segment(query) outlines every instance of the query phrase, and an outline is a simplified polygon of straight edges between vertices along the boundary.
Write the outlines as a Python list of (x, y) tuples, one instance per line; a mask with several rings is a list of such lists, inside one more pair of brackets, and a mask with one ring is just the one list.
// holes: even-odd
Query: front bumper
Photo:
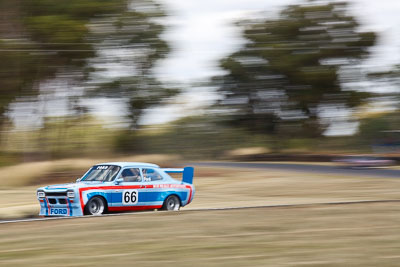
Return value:
[(39, 215), (42, 216), (83, 216), (82, 208), (79, 202), (75, 199), (71, 199), (64, 197), (47, 197), (39, 199), (40, 207), (40, 211)]

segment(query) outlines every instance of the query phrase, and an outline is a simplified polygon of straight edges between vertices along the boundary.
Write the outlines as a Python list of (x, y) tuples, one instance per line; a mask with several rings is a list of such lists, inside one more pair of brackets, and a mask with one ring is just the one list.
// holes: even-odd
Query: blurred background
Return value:
[[(400, 0), (349, 0), (345, 1), (289, 0), (0, 0), (0, 266), (75, 266), (107, 265), (176, 266), (398, 266), (400, 239), (400, 166), (382, 170), (339, 168), (343, 164), (352, 167), (377, 167), (400, 164)], [(59, 220), (10, 223), (6, 220), (38, 217), (39, 207), (35, 192), (38, 186), (75, 181), (92, 165), (108, 161), (136, 161), (156, 163), (163, 167), (195, 166), (196, 195), (187, 212), (175, 213), (156, 212)], [(278, 162), (248, 163), (257, 160)]]
[(324, 155), (327, 159), (352, 154), (397, 158), (400, 154), (400, 119), (399, 115), (400, 69), (400, 18), (398, 14), (400, 3), (396, 0), (303, 1), (211, 0), (197, 1), (173, 0), (148, 1), (144, 0), (0, 0), (0, 166), (26, 162), (73, 158), (98, 158), (155, 154), (172, 155), (192, 160), (235, 159), (271, 159), (276, 157), (299, 160), (310, 159), (310, 155)]

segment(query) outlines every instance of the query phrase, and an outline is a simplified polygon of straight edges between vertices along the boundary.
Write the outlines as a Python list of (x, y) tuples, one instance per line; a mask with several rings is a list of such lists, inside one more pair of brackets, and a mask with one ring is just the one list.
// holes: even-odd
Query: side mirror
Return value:
[(82, 179), (80, 178), (78, 178), (77, 177), (76, 182), (78, 182)]
[(117, 178), (114, 182), (116, 183), (114, 184), (119, 184), (125, 181), (124, 180), (123, 178)]

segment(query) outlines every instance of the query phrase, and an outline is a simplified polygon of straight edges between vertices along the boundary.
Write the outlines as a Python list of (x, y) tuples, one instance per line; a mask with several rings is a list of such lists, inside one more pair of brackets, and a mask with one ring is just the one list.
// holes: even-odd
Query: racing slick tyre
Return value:
[(90, 215), (100, 215), (104, 213), (106, 211), (106, 207), (105, 202), (102, 197), (95, 196), (89, 200), (85, 207), (85, 214)]
[(168, 197), (167, 198), (164, 202), (162, 209), (164, 210), (171, 211), (177, 211), (179, 210), (181, 205), (180, 201), (178, 197), (174, 195), (172, 195)]

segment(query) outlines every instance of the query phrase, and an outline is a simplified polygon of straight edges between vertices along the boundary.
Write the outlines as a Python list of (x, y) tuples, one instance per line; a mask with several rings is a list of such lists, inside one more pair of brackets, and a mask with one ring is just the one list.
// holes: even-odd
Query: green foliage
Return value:
[[(164, 15), (160, 7), (152, 1), (144, 0), (133, 1), (123, 0), (18, 0), (14, 5), (7, 1), (0, 2), (0, 15), (12, 14), (11, 26), (22, 30), (14, 34), (18, 37), (18, 44), (10, 42), (2, 42), (2, 38), (8, 34), (8, 25), (0, 25), (0, 48), (11, 53), (0, 53), (0, 110), (0, 117), (4, 115), (10, 103), (18, 97), (28, 96), (36, 96), (39, 83), (50, 78), (56, 78), (58, 73), (62, 72), (74, 78), (76, 83), (85, 86), (85, 79), (91, 78), (90, 74), (98, 70), (88, 64), (88, 59), (92, 58), (101, 50), (125, 49), (136, 56), (126, 58), (121, 63), (132, 66), (132, 78), (128, 79), (116, 78), (112, 80), (100, 81), (96, 84), (91, 82), (90, 86), (96, 88), (94, 97), (101, 93), (106, 96), (126, 98), (130, 108), (130, 117), (135, 128), (143, 110), (152, 104), (158, 103), (177, 90), (163, 90), (162, 85), (155, 80), (151, 70), (157, 60), (166, 56), (169, 50), (168, 44), (159, 37), (165, 28), (154, 20)], [(110, 91), (104, 90), (110, 84), (115, 85)], [(106, 63), (111, 59), (98, 58)]]
[(50, 117), (46, 118), (43, 128), (29, 131), (21, 131), (9, 132), (8, 135), (4, 136), (7, 142), (3, 144), (2, 150), (11, 153), (17, 153), (29, 155), (33, 155), (37, 158), (48, 159), (89, 156), (94, 157), (101, 155), (105, 156), (113, 151), (113, 144), (109, 141), (114, 139), (116, 134), (115, 130), (104, 128), (103, 122), (89, 116), (82, 116), (80, 117)]
[[(315, 4), (311, 1), (304, 5), (296, 5), (290, 6), (283, 10), (279, 19), (273, 20), (249, 20), (241, 23), (244, 29), (243, 35), (249, 41), (244, 48), (221, 61), (221, 67), (228, 72), (225, 76), (215, 78), (215, 82), (220, 85), (220, 92), (226, 97), (219, 104), (227, 108), (232, 115), (230, 120), (233, 124), (246, 127), (252, 131), (285, 134), (286, 124), (295, 126), (294, 134), (309, 136), (320, 136), (324, 129), (319, 120), (318, 109), (326, 105), (343, 105), (349, 107), (354, 107), (362, 103), (369, 96), (364, 93), (343, 90), (339, 76), (339, 69), (343, 66), (354, 66), (368, 54), (368, 48), (375, 43), (375, 34), (371, 32), (359, 32), (357, 20), (347, 14), (345, 3)], [(291, 136), (293, 131), (288, 131)]]
[(59, 70), (73, 66), (76, 74), (83, 71), (80, 67), (85, 65), (87, 59), (96, 55), (93, 45), (89, 43), (89, 31), (88, 24), (92, 18), (101, 15), (119, 12), (123, 12), (126, 8), (127, 0), (60, 0), (56, 1), (42, 0), (19, 0), (15, 1), (0, 1), (0, 15), (5, 18), (0, 23), (0, 78), (0, 126), (3, 121), (3, 117), (10, 103), (18, 97), (37, 95), (38, 84), (42, 81), (54, 77)]
[(400, 118), (399, 113), (397, 110), (396, 112), (383, 114), (374, 117), (368, 118), (362, 120), (359, 129), (358, 138), (362, 140), (371, 144), (378, 143), (383, 143), (386, 139), (390, 139), (399, 143), (400, 143)]
[(136, 132), (126, 131), (122, 131), (116, 136), (115, 143), (116, 152), (121, 152), (131, 154), (139, 154), (143, 153), (158, 154), (173, 154), (182, 156), (187, 159), (212, 159), (224, 157), (227, 151), (238, 148), (247, 147), (259, 147), (271, 145), (272, 141), (270, 137), (265, 135), (256, 135), (240, 129), (227, 127), (219, 123), (219, 120), (206, 117), (188, 117), (159, 128), (143, 128)]
[(84, 65), (87, 58), (95, 56), (94, 44), (99, 40), (89, 40), (89, 30), (88, 25), (91, 19), (98, 16), (114, 13), (123, 13), (127, 7), (127, 0), (112, 0), (108, 1), (100, 0), (62, 0), (58, 1), (40, 0), (21, 0), (22, 14), (21, 19), (31, 38), (37, 45), (40, 49), (54, 51), (49, 63), (57, 67), (66, 67), (70, 64), (75, 65)]
[[(21, 79), (17, 79), (16, 76), (25, 75), (30, 76), (32, 70), (29, 68), (21, 68), (20, 65), (32, 66), (32, 64), (34, 57), (30, 56), (29, 53), (23, 52), (17, 53), (0, 53), (0, 91), (1, 95), (0, 100), (0, 117), (3, 115), (7, 108), (9, 103), (14, 100), (15, 96), (21, 92), (25, 81)], [(3, 50), (10, 48), (8, 45), (0, 41), (0, 49)], [(2, 120), (0, 120), (1, 125)]]
[[(131, 52), (127, 57), (120, 57), (114, 61), (129, 67), (132, 73), (131, 77), (115, 77), (99, 84), (95, 88), (91, 94), (101, 95), (108, 97), (113, 97), (117, 96), (125, 98), (129, 109), (127, 119), (130, 121), (131, 129), (137, 129), (139, 120), (144, 110), (165, 100), (178, 92), (178, 90), (167, 88), (156, 79), (152, 70), (157, 60), (165, 58), (169, 51), (169, 45), (160, 37), (164, 30), (164, 26), (158, 23), (156, 19), (159, 19), (165, 16), (161, 8), (152, 1), (138, 1), (133, 3), (133, 8), (112, 19), (108, 18), (104, 19), (100, 18), (95, 22), (103, 25), (104, 30), (98, 30), (93, 36), (93, 38), (103, 38), (104, 42), (101, 43), (100, 48), (105, 50), (120, 47)], [(143, 12), (140, 3), (146, 7), (146, 12)]]
[(117, 13), (125, 10), (126, 6), (126, 0), (60, 0), (56, 1), (48, 0), (22, 0), (22, 4), (25, 8), (26, 12), (33, 15), (45, 15), (50, 13), (56, 15), (69, 14), (70, 17), (85, 19), (103, 14)]
[(88, 32), (88, 30), (85, 26), (85, 22), (71, 19), (67, 16), (63, 15), (50, 15), (45, 16), (35, 16), (30, 18), (26, 20), (26, 22), (32, 30), (32, 35), (39, 41), (51, 43), (72, 43), (70, 44), (82, 43), (84, 39)]
[(92, 94), (103, 95), (107, 97), (114, 97), (116, 96), (125, 97), (127, 101), (128, 111), (127, 119), (130, 123), (130, 129), (133, 130), (139, 128), (138, 122), (142, 115), (145, 109), (158, 104), (168, 99), (177, 94), (179, 90), (175, 88), (167, 88), (150, 75), (151, 76), (134, 77), (120, 78), (111, 82), (100, 85)]

